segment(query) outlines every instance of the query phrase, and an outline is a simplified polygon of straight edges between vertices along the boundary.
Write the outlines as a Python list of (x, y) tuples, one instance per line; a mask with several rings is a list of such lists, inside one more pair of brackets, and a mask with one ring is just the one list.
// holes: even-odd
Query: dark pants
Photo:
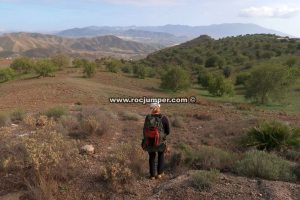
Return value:
[(149, 152), (149, 162), (150, 174), (153, 178), (155, 175), (156, 170), (155, 165), (155, 159), (157, 154), (158, 154), (157, 171), (158, 174), (162, 174), (163, 173), (164, 163), (164, 152)]

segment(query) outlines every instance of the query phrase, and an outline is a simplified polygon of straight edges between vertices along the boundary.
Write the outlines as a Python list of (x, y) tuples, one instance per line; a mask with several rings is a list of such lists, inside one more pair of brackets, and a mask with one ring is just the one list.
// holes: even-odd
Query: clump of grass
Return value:
[(10, 119), (14, 122), (24, 121), (22, 120), (24, 119), (26, 112), (24, 110), (20, 109), (17, 109), (10, 114)]
[(198, 169), (203, 169), (207, 170), (212, 169), (217, 169), (225, 172), (228, 171), (232, 171), (234, 164), (236, 156), (235, 154), (227, 152), (215, 147), (209, 146), (202, 146), (196, 149), (191, 149), (189, 146), (181, 144), (178, 148), (182, 151), (185, 164), (193, 168)]
[(51, 108), (46, 111), (45, 114), (48, 118), (54, 118), (56, 120), (60, 118), (64, 115), (66, 115), (66, 108), (65, 108), (61, 106), (57, 106), (52, 108)]
[(183, 118), (179, 116), (175, 116), (173, 120), (172, 121), (172, 126), (175, 127), (180, 128), (184, 127), (184, 123), (185, 125)]
[(235, 169), (236, 173), (239, 175), (251, 177), (257, 177), (271, 180), (275, 180), (294, 181), (296, 178), (291, 163), (273, 154), (267, 153), (268, 152), (253, 150), (255, 151), (251, 151), (247, 152), (242, 160), (236, 162)]
[(1, 112), (0, 113), (0, 127), (6, 126), (8, 124), (10, 120), (9, 119), (9, 115), (7, 113)]
[(193, 117), (199, 120), (205, 121), (209, 121), (212, 120), (212, 116), (207, 114), (195, 114)]
[(264, 122), (255, 127), (250, 129), (244, 137), (242, 138), (241, 143), (249, 147), (255, 147), (259, 150), (265, 150), (269, 151), (274, 150), (280, 150), (284, 149), (293, 148), (300, 149), (300, 128), (295, 128), (280, 122), (273, 121), (271, 122)]
[(212, 185), (216, 182), (217, 182), (219, 176), (219, 172), (218, 170), (212, 169), (211, 171), (207, 171), (199, 170), (192, 174), (192, 186), (196, 188), (197, 190), (202, 191), (208, 190), (211, 189)]
[(120, 114), (120, 115), (123, 120), (127, 120), (138, 121), (142, 118), (140, 114), (139, 116), (139, 114), (128, 111), (122, 111)]

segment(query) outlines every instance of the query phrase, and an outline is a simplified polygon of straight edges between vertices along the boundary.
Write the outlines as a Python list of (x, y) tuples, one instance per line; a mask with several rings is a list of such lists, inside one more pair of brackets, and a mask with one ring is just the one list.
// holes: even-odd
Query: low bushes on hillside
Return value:
[(86, 62), (85, 64), (84, 62), (83, 68), (83, 72), (85, 77), (88, 78), (89, 78), (93, 77), (96, 73), (96, 64), (93, 62)]
[(226, 95), (233, 96), (235, 92), (234, 90), (234, 86), (230, 80), (226, 80), (222, 75), (214, 75), (209, 79), (208, 84), (208, 89), (209, 93), (215, 96), (222, 97), (220, 96)]
[(10, 115), (10, 119), (14, 122), (24, 121), (23, 120), (24, 118), (26, 113), (25, 112), (25, 111), (21, 109), (17, 109), (13, 111)]
[(141, 119), (142, 117), (142, 116), (136, 113), (135, 113), (128, 111), (124, 111), (120, 112), (120, 115), (123, 120), (130, 120), (137, 121)]
[(192, 175), (192, 186), (196, 188), (197, 190), (202, 191), (209, 190), (216, 181), (218, 180), (219, 172), (218, 170), (212, 169), (211, 171), (207, 171), (201, 170), (197, 171), (193, 174)]
[(241, 140), (242, 145), (253, 147), (255, 147), (259, 150), (265, 150), (269, 151), (274, 150), (280, 150), (284, 149), (293, 148), (300, 149), (300, 128), (295, 128), (280, 122), (273, 121), (271, 122), (264, 122), (255, 127), (250, 129), (245, 136)]
[(21, 73), (27, 73), (31, 72), (34, 68), (35, 64), (33, 60), (31, 58), (25, 57), (22, 57), (14, 59), (12, 63), (10, 64), (10, 68), (14, 69), (16, 72)]
[(64, 115), (66, 115), (66, 108), (65, 108), (61, 106), (55, 106), (57, 107), (53, 107), (49, 109), (45, 112), (45, 115), (49, 118), (54, 118), (56, 120), (60, 118)]
[(185, 123), (182, 117), (178, 116), (175, 116), (173, 120), (172, 121), (172, 126), (175, 127), (180, 128), (184, 127)]
[(231, 171), (233, 168), (236, 157), (234, 154), (227, 152), (215, 147), (207, 146), (202, 146), (196, 149), (192, 149), (188, 146), (184, 145), (180, 145), (179, 148), (183, 155), (183, 161), (184, 161), (186, 165), (190, 166), (196, 169), (203, 169), (207, 170), (212, 169), (217, 169), (223, 171)]
[(246, 153), (243, 159), (239, 161), (235, 164), (235, 170), (237, 174), (250, 177), (257, 177), (272, 180), (278, 180), (293, 181), (297, 178), (293, 171), (293, 166), (287, 161), (273, 154), (269, 154), (269, 153), (261, 151), (258, 151), (254, 150), (256, 151), (251, 151)]

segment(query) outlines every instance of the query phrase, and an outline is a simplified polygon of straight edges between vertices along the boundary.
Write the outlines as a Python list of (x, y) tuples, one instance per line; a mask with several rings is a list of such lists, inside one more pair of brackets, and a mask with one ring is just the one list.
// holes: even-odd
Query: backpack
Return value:
[(151, 115), (153, 114), (146, 116), (145, 127), (145, 143), (146, 147), (155, 147), (159, 146), (164, 142), (165, 138), (164, 129), (162, 121), (162, 115)]

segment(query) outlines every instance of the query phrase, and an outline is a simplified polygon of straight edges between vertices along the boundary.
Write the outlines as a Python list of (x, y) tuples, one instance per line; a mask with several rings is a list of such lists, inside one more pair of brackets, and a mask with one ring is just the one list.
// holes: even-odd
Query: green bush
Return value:
[(10, 68), (11, 68), (18, 72), (19, 73), (27, 73), (31, 72), (34, 68), (34, 64), (35, 65), (33, 60), (27, 57), (19, 57), (21, 58), (17, 58), (10, 64)]
[(237, 75), (235, 84), (238, 85), (245, 85), (246, 82), (249, 78), (250, 74), (248, 73), (241, 73)]
[(25, 112), (25, 111), (21, 109), (17, 109), (13, 111), (10, 115), (10, 119), (13, 121), (23, 121), (24, 118), (26, 113)]
[(196, 188), (197, 190), (202, 191), (208, 190), (211, 189), (212, 185), (216, 182), (217, 182), (219, 175), (219, 171), (217, 170), (212, 169), (211, 171), (205, 171), (201, 170), (197, 171), (191, 176), (192, 178), (192, 186)]
[(3, 68), (5, 69), (0, 69), (0, 83), (2, 82), (6, 82), (14, 78), (15, 74), (15, 71), (11, 68)]
[(196, 149), (192, 149), (188, 146), (181, 144), (180, 144), (178, 148), (182, 153), (183, 155), (183, 159), (186, 165), (192, 167), (196, 169), (206, 169), (204, 170), (217, 169), (223, 171), (230, 171), (233, 169), (236, 156), (234, 154), (227, 152), (215, 147), (209, 146), (202, 146)]
[(34, 68), (35, 72), (40, 76), (44, 77), (53, 76), (53, 71), (54, 73), (57, 69), (51, 61), (47, 59), (45, 59), (41, 60), (37, 61), (37, 62)]
[(212, 74), (210, 73), (206, 70), (201, 70), (198, 75), (198, 83), (204, 87), (205, 88), (207, 88), (209, 85), (209, 83), (212, 78)]
[(8, 124), (9, 122), (9, 115), (3, 112), (0, 112), (0, 127), (2, 127)]
[(70, 63), (70, 59), (67, 55), (61, 54), (58, 54), (51, 56), (51, 61), (56, 68), (60, 69), (60, 70), (64, 68), (69, 67)]
[(295, 72), (291, 69), (277, 65), (266, 65), (255, 68), (251, 73), (246, 83), (246, 93), (245, 97), (253, 101), (258, 103), (265, 104), (269, 101), (270, 98), (275, 101), (277, 101), (285, 98), (287, 93), (288, 93), (290, 88), (293, 84), (295, 82), (296, 76)]
[(239, 175), (251, 177), (257, 177), (272, 180), (277, 180), (292, 181), (296, 179), (296, 177), (293, 171), (293, 168), (291, 164), (287, 161), (273, 154), (270, 154), (266, 152), (260, 151), (254, 150), (256, 151), (250, 151), (245, 154), (244, 158), (236, 163), (235, 168), (236, 173)]
[(227, 68), (226, 66), (223, 70), (223, 75), (227, 78), (229, 78), (231, 76), (232, 72), (232, 68), (227, 66)]
[(169, 90), (176, 92), (176, 91), (185, 90), (189, 88), (190, 86), (190, 78), (188, 72), (182, 68), (178, 66), (174, 67), (173, 67), (164, 74), (161, 78), (161, 88)]
[(66, 108), (65, 108), (61, 106), (57, 106), (52, 108), (51, 108), (46, 111), (45, 114), (48, 118), (53, 118), (57, 120), (58, 119), (65, 115), (66, 115)]
[(79, 59), (77, 58), (72, 61), (72, 65), (76, 68), (81, 68), (85, 66), (89, 61), (85, 59)]
[(234, 86), (230, 80), (226, 80), (222, 75), (215, 75), (209, 80), (208, 89), (209, 93), (213, 94), (212, 95), (220, 97), (226, 94), (226, 95), (233, 96), (234, 94)]
[(252, 146), (257, 148), (259, 150), (265, 150), (269, 151), (274, 150), (278, 150), (290, 148), (294, 148), (299, 149), (300, 147), (300, 129), (298, 128), (294, 128), (288, 125), (284, 124), (280, 122), (273, 121), (271, 122), (264, 122), (255, 127), (250, 129), (246, 135), (242, 138), (242, 144), (248, 146), (252, 147)]
[(84, 68), (83, 72), (85, 77), (88, 78), (89, 78), (93, 77), (96, 73), (96, 64), (93, 62), (86, 62), (83, 67)]
[(134, 75), (138, 78), (143, 79), (146, 77), (147, 73), (147, 72), (146, 68), (142, 65), (134, 65), (133, 67), (133, 71)]
[(125, 66), (121, 68), (122, 72), (130, 74), (131, 72), (132, 74), (132, 68), (130, 66), (126, 65)]

